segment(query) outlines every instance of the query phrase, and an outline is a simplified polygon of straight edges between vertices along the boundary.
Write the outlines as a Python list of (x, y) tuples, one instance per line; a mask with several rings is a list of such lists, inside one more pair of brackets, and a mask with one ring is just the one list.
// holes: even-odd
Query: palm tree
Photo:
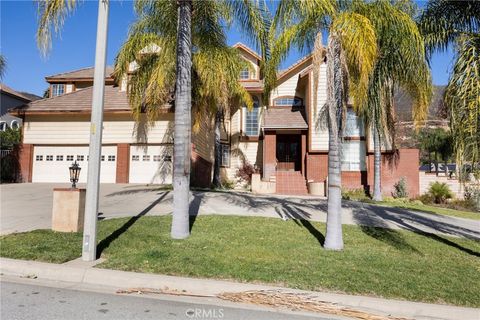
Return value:
[[(135, 60), (139, 66), (129, 83), (129, 95), (134, 116), (139, 117), (140, 113), (145, 111), (149, 120), (155, 119), (159, 107), (174, 101), (171, 95), (175, 95), (174, 180), (174, 201), (172, 227), (171, 233), (173, 238), (181, 239), (189, 236), (189, 201), (192, 95), (195, 101), (196, 115), (203, 115), (222, 106), (221, 102), (236, 97), (251, 105), (250, 96), (237, 84), (232, 84), (233, 76), (236, 82), (242, 64), (236, 51), (226, 46), (226, 36), (222, 23), (231, 21), (233, 17), (238, 18), (242, 28), (250, 35), (255, 34), (254, 30), (261, 30), (261, 20), (255, 4), (249, 0), (239, 1), (207, 1), (203, 0), (161, 1), (136, 1), (135, 8), (139, 17), (138, 21), (132, 26), (129, 37), (123, 46), (116, 60), (116, 77), (127, 76), (129, 63)], [(144, 49), (153, 45), (159, 48), (156, 52), (139, 54)]]
[(357, 113), (363, 117), (367, 128), (370, 128), (374, 143), (374, 177), (373, 200), (382, 201), (381, 182), (381, 144), (390, 145), (391, 149), (395, 149), (394, 105), (394, 90), (401, 88), (413, 98), (413, 110), (414, 120), (418, 124), (425, 119), (432, 94), (430, 73), (426, 59), (423, 39), (414, 20), (405, 12), (403, 7), (407, 2), (403, 1), (400, 3), (401, 7), (386, 1), (377, 1), (358, 5), (363, 14), (371, 21), (377, 31), (377, 45), (379, 53), (369, 85), (367, 102), (363, 105), (356, 105)]
[(3, 78), (5, 72), (6, 66), (6, 61), (4, 56), (0, 54), (0, 79)]
[[(444, 51), (453, 44), (456, 54), (456, 58), (451, 76), (445, 94), (445, 102), (448, 110), (454, 149), (456, 155), (457, 169), (463, 171), (464, 163), (470, 163), (473, 169), (477, 166), (480, 158), (480, 81), (479, 77), (480, 71), (480, 1), (456, 1), (438, 0), (436, 1), (429, 1), (420, 18), (420, 26), (426, 42), (427, 52), (431, 54), (437, 50)], [(465, 175), (458, 175), (461, 179)]]
[[(267, 67), (266, 78), (267, 96), (269, 89), (274, 87), (275, 75), (273, 71), (278, 65), (293, 43), (302, 48), (309, 48), (313, 49), (314, 92), (317, 92), (319, 68), (326, 54), (327, 64), (327, 79), (328, 84), (326, 109), (329, 137), (328, 176), (328, 207), (326, 239), (324, 245), (325, 249), (338, 250), (343, 249), (343, 242), (341, 218), (341, 160), (340, 162), (343, 121), (349, 95), (353, 98), (354, 104), (362, 105), (366, 102), (370, 78), (377, 58), (377, 37), (375, 28), (369, 18), (360, 12), (356, 2), (338, 2), (331, 0), (308, 1), (284, 0), (279, 4), (274, 21), (272, 35), (276, 32), (277, 26), (282, 27), (282, 31), (275, 40), (271, 40), (271, 66)], [(327, 47), (323, 48), (322, 37), (322, 31), (328, 31), (329, 35)], [(312, 105), (316, 108), (316, 94)]]

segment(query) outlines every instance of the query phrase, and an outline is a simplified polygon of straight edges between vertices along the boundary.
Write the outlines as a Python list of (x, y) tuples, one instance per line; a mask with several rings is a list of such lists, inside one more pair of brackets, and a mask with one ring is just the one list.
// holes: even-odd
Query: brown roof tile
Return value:
[[(51, 98), (34, 101), (22, 106), (11, 110), (11, 113), (19, 112), (20, 113), (30, 113), (69, 112), (90, 112), (91, 108), (93, 87), (89, 87), (84, 89), (76, 91), (59, 96)], [(107, 112), (118, 111), (131, 111), (126, 92), (120, 91), (119, 87), (109, 86), (105, 86), (104, 110)]]
[(306, 122), (302, 111), (289, 108), (270, 108), (265, 111), (264, 122), (262, 126), (265, 129), (307, 129), (308, 126)]
[[(76, 70), (63, 73), (61, 73), (49, 76), (46, 77), (47, 80), (68, 79), (93, 79), (94, 75), (94, 67), (86, 67), (88, 68), (84, 68)], [(112, 78), (112, 74), (114, 70), (115, 69), (111, 66), (107, 66), (106, 69), (106, 78)]]

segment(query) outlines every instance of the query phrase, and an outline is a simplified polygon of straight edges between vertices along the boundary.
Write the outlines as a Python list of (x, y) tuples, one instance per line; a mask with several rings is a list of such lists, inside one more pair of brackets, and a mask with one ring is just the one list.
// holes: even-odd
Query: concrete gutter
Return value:
[(218, 280), (191, 278), (163, 275), (139, 273), (95, 268), (92, 263), (86, 263), (77, 259), (64, 264), (57, 264), (0, 258), (0, 271), (2, 275), (45, 280), (66, 282), (80, 284), (112, 287), (120, 289), (136, 288), (167, 289), (196, 295), (213, 296), (226, 292), (233, 293), (256, 290), (278, 290), (284, 292), (305, 294), (318, 300), (332, 303), (379, 315), (401, 317), (413, 319), (462, 320), (471, 319), (480, 319), (480, 309), (422, 303), (362, 296), (358, 296), (342, 294), (307, 291), (262, 285)]

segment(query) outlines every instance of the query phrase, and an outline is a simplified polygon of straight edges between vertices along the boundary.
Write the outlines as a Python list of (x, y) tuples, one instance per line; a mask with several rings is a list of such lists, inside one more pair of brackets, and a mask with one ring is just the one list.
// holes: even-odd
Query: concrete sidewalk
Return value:
[(92, 263), (86, 263), (80, 260), (76, 260), (63, 264), (56, 264), (0, 258), (0, 271), (3, 276), (12, 276), (34, 278), (41, 280), (59, 281), (68, 283), (111, 287), (119, 289), (138, 288), (163, 289), (210, 297), (214, 297), (224, 292), (235, 293), (250, 291), (273, 290), (285, 293), (292, 293), (305, 295), (318, 301), (327, 302), (381, 316), (403, 317), (411, 319), (463, 320), (480, 318), (480, 309), (431, 304), (342, 294), (304, 291), (264, 285), (205, 279), (189, 278), (172, 276), (136, 273), (95, 268)]

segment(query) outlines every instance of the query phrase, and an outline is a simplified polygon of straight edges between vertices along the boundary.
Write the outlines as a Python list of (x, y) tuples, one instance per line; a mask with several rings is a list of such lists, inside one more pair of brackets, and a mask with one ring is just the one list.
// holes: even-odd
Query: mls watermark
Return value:
[(223, 319), (224, 317), (224, 309), (220, 308), (191, 308), (186, 310), (186, 316), (191, 319)]

